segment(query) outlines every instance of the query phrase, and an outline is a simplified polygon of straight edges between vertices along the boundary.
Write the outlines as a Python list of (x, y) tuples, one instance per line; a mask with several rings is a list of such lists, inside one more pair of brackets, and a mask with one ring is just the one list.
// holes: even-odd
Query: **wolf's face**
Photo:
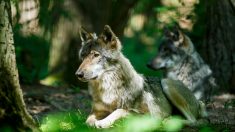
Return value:
[(180, 62), (184, 56), (185, 55), (183, 50), (182, 49), (184, 45), (183, 46), (184, 39), (183, 35), (177, 28), (171, 30), (171, 31), (167, 29), (164, 30), (164, 36), (162, 41), (159, 47), (157, 56), (147, 64), (148, 67), (155, 70), (162, 69), (167, 69), (171, 68), (176, 64)]
[(82, 42), (82, 46), (80, 50), (79, 51), (79, 57), (82, 61), (82, 62), (75, 74), (79, 79), (83, 81), (87, 81), (97, 79), (101, 77), (104, 72), (112, 70), (113, 66), (112, 66), (118, 58), (121, 49), (121, 45), (118, 39), (109, 26), (105, 26), (103, 31), (98, 37), (94, 34), (89, 33), (81, 27), (80, 34)]

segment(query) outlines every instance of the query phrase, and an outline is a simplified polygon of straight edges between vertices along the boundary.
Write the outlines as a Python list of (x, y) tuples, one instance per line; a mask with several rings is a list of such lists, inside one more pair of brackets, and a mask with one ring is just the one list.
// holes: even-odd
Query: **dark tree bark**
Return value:
[(11, 15), (10, 1), (8, 0), (0, 0), (0, 128), (5, 126), (6, 125), (14, 129), (14, 131), (38, 131), (36, 124), (32, 118), (28, 113), (26, 110), (25, 105), (23, 98), (22, 92), (20, 88), (18, 77), (18, 71), (16, 67), (15, 52), (14, 45), (12, 28)]
[(96, 32), (100, 33), (103, 29), (104, 25), (108, 24), (112, 27), (113, 31), (118, 35), (116, 36), (121, 36), (123, 35), (123, 31), (128, 21), (131, 9), (133, 8), (138, 1), (139, 0), (114, 0), (116, 1), (110, 0), (101, 0), (103, 1), (97, 0), (78, 0), (80, 1), (73, 0), (76, 2), (77, 6), (81, 11), (81, 12), (85, 19), (82, 23), (83, 24), (87, 25), (88, 22), (91, 25), (88, 25), (90, 29)]
[(204, 47), (202, 50), (203, 55), (205, 59), (210, 65), (213, 71), (218, 83), (220, 86), (220, 91), (235, 91), (235, 37), (235, 0), (207, 0), (206, 3), (207, 15), (206, 13), (207, 23), (206, 35), (205, 40)]

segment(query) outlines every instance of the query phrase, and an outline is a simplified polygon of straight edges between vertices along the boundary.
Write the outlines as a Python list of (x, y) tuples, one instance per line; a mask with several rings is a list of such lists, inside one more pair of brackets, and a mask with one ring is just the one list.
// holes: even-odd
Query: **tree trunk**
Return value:
[(218, 83), (220, 87), (220, 91), (230, 91), (234, 90), (235, 86), (235, 43), (234, 45), (235, 39), (235, 0), (208, 0), (210, 1), (206, 1), (207, 17), (207, 26), (204, 46), (202, 50), (205, 59), (210, 65), (213, 71)]
[(79, 64), (78, 59), (78, 52), (79, 45), (81, 42), (79, 40), (79, 34), (78, 32), (81, 25), (81, 19), (84, 19), (82, 14), (80, 14), (80, 10), (76, 7), (76, 5), (73, 0), (66, 0), (63, 4), (62, 3), (63, 7), (67, 12), (70, 16), (69, 18), (61, 17), (59, 18), (58, 22), (55, 26), (55, 30), (52, 31), (51, 45), (50, 49), (49, 64), (49, 70), (50, 74), (45, 80), (52, 78), (56, 78), (56, 81), (64, 81), (69, 84), (72, 85), (79, 85), (80, 88), (84, 88), (86, 87), (86, 83), (79, 81), (75, 76), (75, 71)]
[(6, 126), (10, 127), (16, 131), (38, 131), (36, 124), (26, 110), (24, 101), (23, 100), (22, 92), (20, 88), (18, 77), (18, 71), (16, 67), (15, 53), (12, 28), (11, 15), (10, 1), (8, 0), (0, 0), (0, 128), (5, 126), (3, 125), (8, 125)]
[[(103, 0), (102, 2), (99, 0), (74, 0), (76, 3), (77, 7), (81, 10), (81, 14), (86, 17), (84, 21), (82, 21), (82, 24), (91, 26), (87, 28), (93, 29), (94, 32), (100, 33), (103, 29), (104, 25), (110, 25), (115, 34), (120, 37), (123, 35), (123, 31), (128, 21), (131, 9), (134, 7), (139, 0), (118, 0), (114, 1), (110, 0)], [(89, 22), (88, 24), (86, 23)]]

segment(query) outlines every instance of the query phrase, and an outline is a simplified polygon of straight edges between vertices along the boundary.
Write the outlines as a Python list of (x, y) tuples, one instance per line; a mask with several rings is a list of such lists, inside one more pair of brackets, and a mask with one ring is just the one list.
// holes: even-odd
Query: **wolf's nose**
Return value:
[(76, 72), (75, 75), (79, 78), (83, 78), (84, 77), (84, 73), (82, 72)]

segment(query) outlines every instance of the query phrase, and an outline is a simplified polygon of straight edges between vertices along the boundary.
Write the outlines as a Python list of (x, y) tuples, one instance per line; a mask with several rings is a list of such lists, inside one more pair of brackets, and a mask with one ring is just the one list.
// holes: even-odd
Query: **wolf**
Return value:
[(212, 75), (212, 71), (208, 65), (204, 61), (199, 54), (195, 49), (193, 44), (189, 37), (180, 30), (178, 26), (171, 27), (165, 27), (164, 29), (163, 38), (161, 43), (158, 49), (158, 54), (146, 65), (150, 68), (156, 70), (163, 69), (165, 73), (164, 73), (166, 77), (172, 79), (181, 81), (187, 87), (192, 91), (197, 99), (205, 101), (209, 101), (212, 92), (217, 86), (214, 78)]
[(163, 119), (171, 115), (172, 113), (173, 106), (177, 108), (186, 118), (190, 122), (195, 122), (197, 118), (201, 115), (201, 104), (193, 95), (189, 89), (185, 87), (183, 83), (170, 79), (161, 79), (153, 77), (145, 77), (142, 75), (137, 73), (127, 58), (121, 53), (122, 46), (120, 41), (109, 26), (106, 24), (102, 33), (98, 36), (94, 33), (90, 33), (83, 28), (80, 29), (80, 35), (82, 42), (79, 52), (79, 57), (82, 61), (78, 69), (75, 74), (81, 81), (88, 82), (88, 86), (89, 92), (92, 98), (92, 110), (86, 121), (89, 126), (93, 126), (99, 128), (109, 128), (117, 120), (133, 113), (143, 114), (148, 113), (154, 117)]

